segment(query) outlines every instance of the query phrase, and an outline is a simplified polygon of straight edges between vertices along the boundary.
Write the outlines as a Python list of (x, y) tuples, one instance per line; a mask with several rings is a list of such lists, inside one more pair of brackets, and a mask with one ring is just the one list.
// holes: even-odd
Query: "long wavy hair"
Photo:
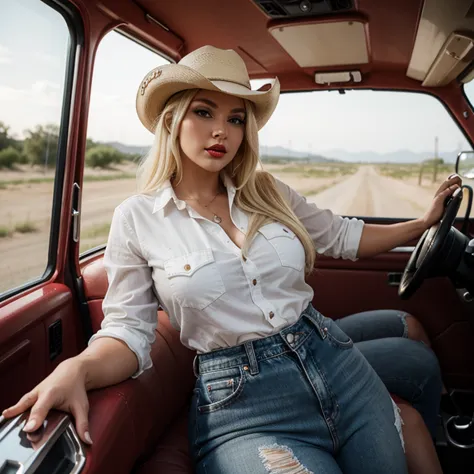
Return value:
[[(313, 270), (316, 254), (313, 242), (306, 229), (294, 213), (278, 189), (274, 177), (269, 173), (261, 169), (259, 154), (258, 129), (254, 113), (253, 104), (245, 99), (246, 120), (244, 137), (241, 145), (233, 160), (223, 169), (232, 179), (236, 190), (235, 203), (241, 209), (250, 214), (249, 225), (242, 251), (243, 256), (247, 257), (250, 244), (261, 226), (277, 221), (290, 228), (297, 236), (305, 249), (305, 272), (309, 273)], [(154, 142), (149, 152), (140, 163), (138, 174), (138, 191), (143, 194), (153, 193), (169, 179), (178, 184), (184, 176), (178, 134), (181, 123), (193, 99), (199, 90), (192, 89), (178, 93), (171, 97), (156, 121)]]

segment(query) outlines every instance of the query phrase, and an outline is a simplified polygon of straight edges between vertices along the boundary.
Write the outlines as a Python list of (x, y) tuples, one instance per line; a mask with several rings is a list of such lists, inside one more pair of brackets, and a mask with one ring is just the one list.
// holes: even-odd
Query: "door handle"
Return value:
[(391, 286), (398, 286), (400, 285), (403, 274), (400, 272), (390, 272), (392, 273), (388, 273), (388, 285)]
[(14, 418), (6, 420), (4, 417), (0, 417), (0, 474), (26, 474), (51, 472), (51, 466), (61, 466), (61, 473), (76, 474), (81, 472), (85, 464), (86, 459), (84, 450), (68, 414), (57, 411), (50, 411), (46, 421), (41, 428), (32, 433), (27, 433), (22, 430), (27, 421), (28, 416), (24, 413)]
[(80, 223), (81, 211), (81, 188), (76, 181), (73, 185), (73, 192), (72, 215), (72, 235), (73, 241), (77, 243), (79, 240)]

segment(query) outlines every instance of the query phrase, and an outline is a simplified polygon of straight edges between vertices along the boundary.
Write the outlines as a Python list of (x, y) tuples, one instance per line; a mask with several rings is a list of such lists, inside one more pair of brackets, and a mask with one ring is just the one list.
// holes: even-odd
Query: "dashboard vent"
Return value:
[(353, 0), (252, 0), (257, 5), (271, 18), (296, 18), (300, 17), (324, 15), (342, 12), (346, 12), (354, 9)]
[(286, 12), (277, 4), (272, 1), (260, 1), (262, 2), (257, 2), (261, 8), (265, 11), (266, 14), (272, 17), (283, 17), (287, 16)]

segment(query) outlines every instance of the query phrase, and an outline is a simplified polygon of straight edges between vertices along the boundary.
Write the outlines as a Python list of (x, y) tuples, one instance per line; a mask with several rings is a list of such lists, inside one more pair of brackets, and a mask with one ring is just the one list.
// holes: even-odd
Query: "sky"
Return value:
[[(365, 91), (349, 91), (343, 95), (334, 91), (282, 94), (274, 115), (260, 133), (260, 143), (264, 146), (281, 146), (297, 150), (323, 154), (325, 150), (342, 149), (355, 152), (372, 151), (382, 153), (406, 149), (416, 152), (433, 150), (435, 136), (439, 137), (439, 151), (471, 149), (458, 127), (443, 106), (433, 97), (421, 94)], [(22, 139), (25, 130), (46, 123), (59, 123), (60, 119), (69, 35), (65, 21), (59, 14), (38, 0), (0, 0), (0, 120), (9, 125), (14, 136)], [(110, 32), (102, 41), (98, 49), (93, 79), (88, 130), (88, 136), (97, 141), (106, 142), (117, 141), (130, 145), (149, 146), (153, 136), (140, 124), (135, 111), (135, 96), (140, 83), (151, 69), (168, 61), (116, 32)], [(466, 86), (466, 94), (474, 99), (474, 83)], [(252, 86), (256, 88), (262, 83), (258, 82)], [(17, 28), (21, 21), (22, 29)]]

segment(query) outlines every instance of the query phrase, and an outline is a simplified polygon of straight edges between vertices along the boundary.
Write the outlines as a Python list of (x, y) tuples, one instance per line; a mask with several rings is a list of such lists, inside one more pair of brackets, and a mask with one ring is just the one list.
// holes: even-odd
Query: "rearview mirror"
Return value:
[(474, 179), (474, 151), (464, 151), (458, 154), (456, 165), (456, 173), (464, 178), (470, 179)]

